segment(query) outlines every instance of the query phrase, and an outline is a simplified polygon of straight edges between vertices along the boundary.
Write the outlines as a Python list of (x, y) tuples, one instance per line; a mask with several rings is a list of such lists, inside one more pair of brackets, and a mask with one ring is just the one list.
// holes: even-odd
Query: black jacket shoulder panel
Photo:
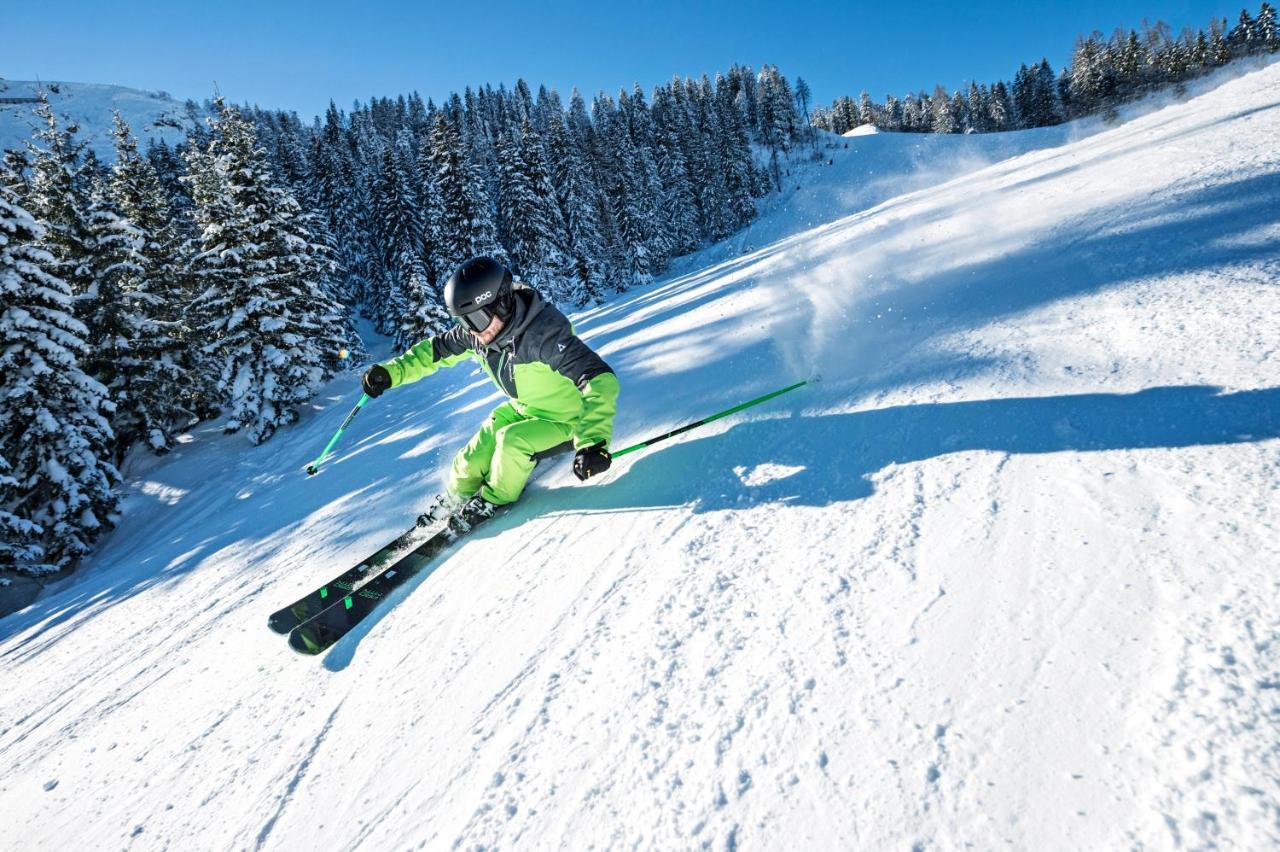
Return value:
[(518, 349), (517, 357), (523, 361), (541, 361), (568, 378), (581, 390), (593, 377), (613, 370), (595, 352), (573, 333), (569, 319), (551, 304), (544, 304), (542, 309), (524, 331)]

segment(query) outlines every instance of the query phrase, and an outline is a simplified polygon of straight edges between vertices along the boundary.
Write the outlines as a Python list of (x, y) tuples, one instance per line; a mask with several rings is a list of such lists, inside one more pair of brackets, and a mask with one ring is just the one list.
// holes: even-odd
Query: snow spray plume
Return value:
[(331, 451), (352, 421), (369, 399), (366, 394), (362, 394), (355, 406), (347, 416), (340, 427), (314, 462), (306, 468), (307, 474), (313, 477), (318, 471), (318, 465), (327, 458)]
[(774, 398), (790, 391), (809, 384), (809, 381), (802, 381), (762, 396), (655, 437), (610, 454), (615, 458), (652, 445), (674, 436)]

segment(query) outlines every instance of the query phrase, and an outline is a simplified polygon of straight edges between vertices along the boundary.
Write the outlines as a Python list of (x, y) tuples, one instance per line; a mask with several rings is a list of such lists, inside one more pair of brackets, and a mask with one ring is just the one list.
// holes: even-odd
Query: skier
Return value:
[(466, 261), (451, 275), (444, 288), (444, 301), (457, 326), (420, 342), (395, 359), (372, 367), (363, 375), (362, 388), (373, 399), (388, 389), (408, 384), (473, 357), (509, 399), (495, 408), (470, 442), (455, 455), (446, 488), (424, 515), (423, 522), (441, 522), (457, 516), (465, 528), (493, 515), (497, 506), (517, 500), (540, 454), (571, 442), (576, 451), (572, 470), (581, 481), (608, 470), (612, 461), (608, 450), (620, 384), (611, 368), (575, 335), (567, 318), (532, 288), (514, 280), (510, 271), (493, 258), (481, 256)]

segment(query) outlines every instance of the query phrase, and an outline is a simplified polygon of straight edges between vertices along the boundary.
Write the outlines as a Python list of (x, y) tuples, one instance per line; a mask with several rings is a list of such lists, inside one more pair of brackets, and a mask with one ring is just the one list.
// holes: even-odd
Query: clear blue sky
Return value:
[(638, 81), (647, 90), (671, 77), (716, 72), (734, 63), (777, 64), (789, 79), (806, 78), (819, 105), (866, 88), (879, 101), (887, 94), (1011, 77), (1019, 63), (1047, 57), (1056, 68), (1067, 62), (1077, 34), (1163, 19), (1175, 28), (1205, 26), (1212, 15), (1235, 21), (1243, 7), (1255, 15), (1261, 0), (1079, 0), (1075, 2), (849, 2), (583, 3), (452, 2), (212, 0), (199, 2), (9, 2), (0, 16), (0, 77), (113, 83), (201, 99), (211, 95), (215, 81), (229, 100), (296, 110), (306, 119), (323, 110), (331, 97), (344, 109), (354, 100), (417, 91), (438, 101), (469, 84), (512, 84), (518, 77), (568, 93), (575, 84), (587, 97), (601, 88), (613, 93)]

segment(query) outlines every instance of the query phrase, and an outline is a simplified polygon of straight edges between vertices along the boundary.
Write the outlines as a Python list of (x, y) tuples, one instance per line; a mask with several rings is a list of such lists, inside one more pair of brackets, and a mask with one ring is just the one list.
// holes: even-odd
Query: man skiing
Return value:
[(444, 286), (445, 305), (458, 324), (445, 332), (423, 340), (398, 357), (369, 369), (362, 378), (363, 391), (373, 399), (388, 389), (416, 381), (472, 357), (510, 399), (496, 407), (469, 443), (456, 454), (445, 490), (424, 516), (425, 521), (441, 522), (457, 515), (466, 527), (491, 516), (498, 506), (517, 500), (540, 454), (570, 442), (577, 451), (572, 470), (581, 481), (608, 470), (612, 460), (608, 450), (620, 384), (611, 368), (575, 335), (567, 318), (529, 286), (513, 280), (511, 272), (497, 260), (481, 256), (464, 262)]

